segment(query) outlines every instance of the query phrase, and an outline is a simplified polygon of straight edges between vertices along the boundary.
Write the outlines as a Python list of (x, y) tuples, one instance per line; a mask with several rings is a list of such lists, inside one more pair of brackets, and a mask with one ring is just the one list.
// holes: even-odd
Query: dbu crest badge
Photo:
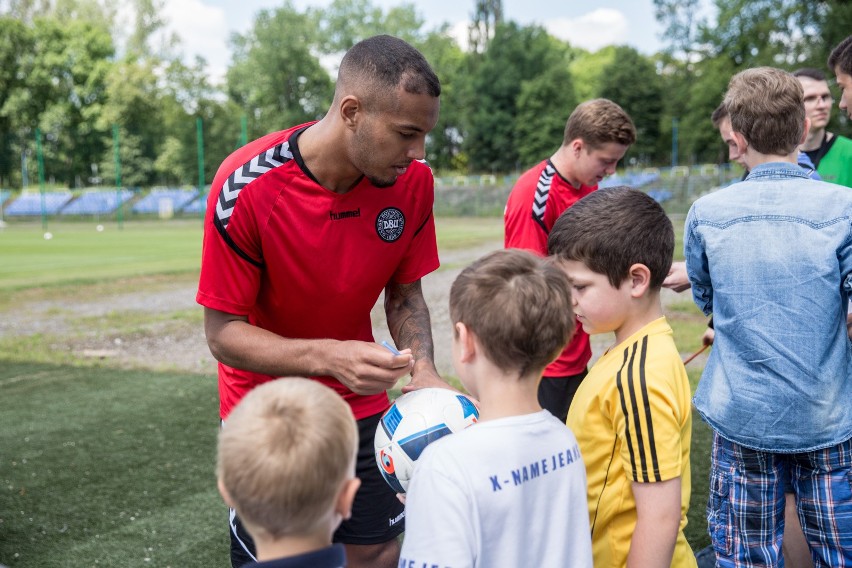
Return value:
[(405, 224), (405, 218), (401, 210), (394, 207), (389, 207), (382, 210), (378, 215), (376, 219), (376, 229), (380, 238), (386, 242), (393, 242), (399, 239), (403, 232)]

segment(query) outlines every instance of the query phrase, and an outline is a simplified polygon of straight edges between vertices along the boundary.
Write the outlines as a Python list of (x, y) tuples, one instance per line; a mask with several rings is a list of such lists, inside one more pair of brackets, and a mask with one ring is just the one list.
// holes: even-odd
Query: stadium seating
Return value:
[(660, 176), (659, 173), (643, 172), (632, 172), (620, 175), (615, 174), (606, 178), (600, 182), (599, 187), (603, 188), (608, 187), (612, 187), (622, 185), (626, 185), (637, 189), (659, 180)]
[(92, 190), (86, 190), (76, 199), (60, 210), (60, 215), (108, 214), (114, 212), (120, 204), (127, 202), (133, 196), (133, 192), (123, 188), (120, 192), (120, 202), (116, 191)]
[(144, 214), (159, 213), (166, 208), (172, 211), (183, 211), (186, 206), (196, 199), (198, 195), (197, 191), (190, 189), (164, 188), (154, 188), (131, 208), (134, 213)]
[(663, 203), (668, 200), (672, 199), (673, 195), (671, 191), (666, 190), (662, 189), (652, 189), (647, 191), (647, 194), (659, 203)]
[(182, 210), (183, 213), (195, 213), (200, 214), (206, 211), (207, 203), (207, 194), (206, 194), (194, 200), (185, 206)]
[[(23, 193), (12, 202), (5, 210), (6, 216), (34, 216), (42, 214), (42, 193)], [(58, 213), (73, 197), (72, 193), (68, 191), (61, 192), (44, 192), (44, 213), (50, 215)]]

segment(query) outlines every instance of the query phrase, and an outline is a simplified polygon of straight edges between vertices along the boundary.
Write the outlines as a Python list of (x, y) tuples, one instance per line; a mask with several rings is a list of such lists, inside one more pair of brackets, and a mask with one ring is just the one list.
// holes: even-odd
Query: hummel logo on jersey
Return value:
[(360, 217), (360, 208), (355, 210), (343, 211), (339, 212), (329, 211), (330, 220), (334, 221), (339, 220), (351, 218), (356, 218)]
[(393, 242), (400, 238), (403, 232), (405, 225), (405, 218), (401, 210), (394, 207), (388, 207), (381, 211), (376, 218), (376, 229), (379, 236), (386, 242)]

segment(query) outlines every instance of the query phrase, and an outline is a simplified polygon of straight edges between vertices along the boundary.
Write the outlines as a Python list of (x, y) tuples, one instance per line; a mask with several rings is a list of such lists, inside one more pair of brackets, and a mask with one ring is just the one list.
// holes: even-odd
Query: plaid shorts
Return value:
[(716, 434), (713, 443), (710, 478), (710, 492), (707, 510), (708, 528), (719, 568), (783, 566), (781, 547), (784, 528), (785, 490), (792, 490), (796, 495), (798, 515), (816, 567), (852, 567), (852, 440), (821, 450), (791, 454), (772, 453), (753, 450), (729, 441)]

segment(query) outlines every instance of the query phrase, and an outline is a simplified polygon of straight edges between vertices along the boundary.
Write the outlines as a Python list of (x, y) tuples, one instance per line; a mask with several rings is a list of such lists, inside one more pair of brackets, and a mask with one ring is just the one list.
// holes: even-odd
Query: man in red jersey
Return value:
[[(206, 216), (201, 272), (197, 301), (205, 307), (205, 331), (211, 351), (219, 362), (220, 415), (226, 429), (229, 410), (253, 387), (279, 376), (309, 376), (337, 391), (350, 405), (358, 422), (361, 442), (356, 475), (363, 480), (351, 516), (335, 533), (335, 541), (345, 543), (350, 567), (389, 567), (397, 565), (399, 552), (398, 536), (404, 529), (404, 510), (377, 470), (373, 450), (373, 436), (381, 414), (390, 405), (386, 391), (408, 372), (412, 378), (405, 390), (434, 386), (449, 387), (435, 371), (429, 314), (419, 280), (439, 266), (433, 215), (433, 178), (429, 167), (419, 161), (425, 157), (425, 137), (438, 121), (440, 82), (422, 55), (405, 41), (389, 36), (375, 36), (353, 46), (341, 61), (333, 102), (322, 120), (269, 134), (232, 153), (220, 167), (213, 182)], [(373, 341), (370, 312), (383, 289), (389, 332), (403, 352), (396, 356)], [(232, 511), (231, 516), (231, 557), (234, 567), (254, 559), (254, 546)]]
[[(510, 193), (504, 215), (505, 233), (505, 247), (531, 250), (543, 256), (547, 254), (547, 240), (552, 227), (559, 215), (581, 198), (597, 189), (597, 184), (606, 176), (614, 173), (616, 165), (636, 138), (636, 132), (632, 120), (620, 106), (606, 99), (596, 99), (579, 104), (568, 119), (561, 147), (550, 157), (522, 174)], [(578, 326), (573, 339), (557, 360), (547, 367), (539, 387), (539, 403), (564, 423), (573, 396), (586, 373), (591, 354), (588, 335)]]

